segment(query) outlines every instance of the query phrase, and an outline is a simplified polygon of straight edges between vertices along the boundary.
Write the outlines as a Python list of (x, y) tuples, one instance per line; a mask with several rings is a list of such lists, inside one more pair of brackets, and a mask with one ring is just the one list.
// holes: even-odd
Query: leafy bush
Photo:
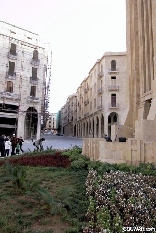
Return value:
[(66, 231), (66, 233), (79, 233), (80, 232), (79, 229), (75, 228), (68, 228)]
[(12, 180), (13, 184), (15, 184), (18, 189), (24, 189), (24, 187), (26, 176), (26, 171), (24, 167), (18, 166), (14, 166), (11, 164), (7, 163), (5, 166), (5, 169), (11, 180)]
[(156, 176), (156, 169), (154, 164), (148, 163), (140, 163), (140, 164), (136, 169), (136, 173), (140, 173), (144, 175), (152, 175)]
[(76, 160), (75, 159), (72, 163), (71, 161), (71, 168), (80, 169), (85, 168), (87, 165), (87, 163), (84, 159), (80, 158)]

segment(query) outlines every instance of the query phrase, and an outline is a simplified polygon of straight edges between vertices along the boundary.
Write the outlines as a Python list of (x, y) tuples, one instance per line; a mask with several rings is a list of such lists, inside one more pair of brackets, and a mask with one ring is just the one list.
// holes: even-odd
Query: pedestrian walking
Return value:
[(12, 148), (11, 155), (15, 155), (15, 151), (17, 144), (17, 138), (14, 133), (11, 139), (11, 146)]
[(19, 144), (20, 148), (20, 151), (24, 152), (23, 147), (22, 149), (23, 143), (24, 141), (22, 137), (20, 136), (18, 139)]
[(5, 142), (5, 155), (6, 157), (9, 156), (10, 149), (11, 147), (11, 143), (9, 137), (6, 137)]
[(33, 143), (34, 147), (35, 145), (37, 149), (38, 152), (38, 150), (42, 151), (44, 149), (43, 146), (42, 142), (45, 141), (45, 138), (42, 138), (38, 140)]
[(16, 151), (16, 155), (19, 155), (20, 151), (20, 144), (18, 138), (17, 140)]
[(0, 149), (1, 157), (4, 157), (5, 155), (5, 140), (4, 135), (1, 135), (0, 138)]

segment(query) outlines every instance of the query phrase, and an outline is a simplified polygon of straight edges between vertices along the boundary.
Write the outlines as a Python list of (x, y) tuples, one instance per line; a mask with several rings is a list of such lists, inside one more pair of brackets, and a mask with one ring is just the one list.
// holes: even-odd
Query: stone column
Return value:
[(97, 138), (97, 118), (95, 118), (94, 127), (94, 138)]
[(107, 134), (108, 136), (108, 117), (107, 118), (105, 117), (106, 120), (107, 119), (106, 121), (105, 119), (104, 121), (104, 134)]
[(38, 114), (38, 118), (37, 127), (37, 133), (36, 138), (37, 140), (41, 137), (40, 133), (41, 135), (41, 116), (42, 115)]
[(18, 120), (17, 133), (17, 137), (21, 137), (20, 136), (24, 139), (24, 132), (25, 126), (24, 128), (25, 116), (27, 114), (20, 112), (18, 115)]
[(99, 131), (98, 129), (99, 133), (98, 138), (101, 138), (102, 137), (101, 132), (101, 115), (99, 118)]

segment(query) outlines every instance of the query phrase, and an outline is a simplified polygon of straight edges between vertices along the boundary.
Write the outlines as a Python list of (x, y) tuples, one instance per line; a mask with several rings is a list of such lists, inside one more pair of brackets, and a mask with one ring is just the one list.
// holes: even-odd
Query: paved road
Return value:
[[(45, 142), (43, 142), (44, 149), (48, 148), (46, 147), (51, 147), (52, 145), (52, 148), (57, 149), (67, 149), (72, 147), (76, 145), (78, 146), (82, 146), (83, 139), (76, 138), (67, 136), (63, 136), (47, 135), (42, 136), (45, 137)], [(25, 140), (23, 144), (23, 149), (25, 152), (28, 151), (28, 147), (31, 151), (33, 151), (35, 147), (34, 148), (33, 144), (31, 140)]]

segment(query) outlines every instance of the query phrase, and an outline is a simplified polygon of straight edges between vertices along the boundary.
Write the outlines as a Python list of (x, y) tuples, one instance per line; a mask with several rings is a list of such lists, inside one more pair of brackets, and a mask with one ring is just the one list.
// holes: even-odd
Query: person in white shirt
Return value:
[(9, 156), (10, 149), (11, 147), (11, 143), (8, 137), (6, 137), (5, 142), (5, 156)]

